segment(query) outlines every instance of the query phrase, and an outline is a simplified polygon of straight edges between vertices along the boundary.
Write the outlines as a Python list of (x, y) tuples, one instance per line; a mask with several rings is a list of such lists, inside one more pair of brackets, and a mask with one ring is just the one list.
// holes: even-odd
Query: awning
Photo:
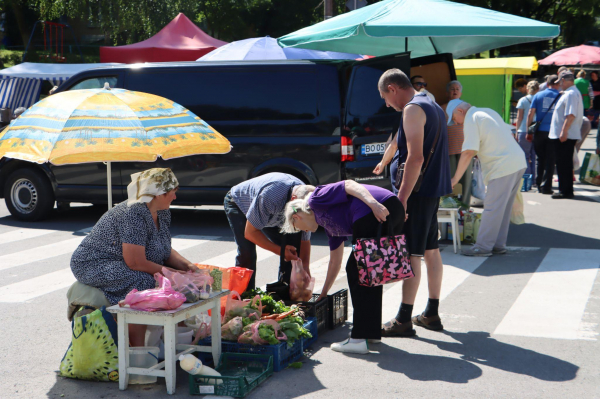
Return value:
[(454, 60), (455, 71), (457, 76), (466, 75), (530, 75), (533, 71), (537, 71), (538, 67), (538, 63), (535, 57), (511, 57), (509, 58), (468, 59), (462, 59)]
[(0, 70), (0, 107), (14, 109), (21, 107), (28, 108), (38, 101), (40, 94), (42, 81), (47, 80), (54, 86), (59, 86), (72, 76), (82, 71), (100, 67), (122, 65), (117, 63), (64, 64), (36, 63), (22, 63), (12, 67)]
[(14, 78), (0, 79), (0, 108), (9, 108), (12, 110), (22, 107), (28, 108), (38, 101), (40, 94), (42, 80), (38, 79)]

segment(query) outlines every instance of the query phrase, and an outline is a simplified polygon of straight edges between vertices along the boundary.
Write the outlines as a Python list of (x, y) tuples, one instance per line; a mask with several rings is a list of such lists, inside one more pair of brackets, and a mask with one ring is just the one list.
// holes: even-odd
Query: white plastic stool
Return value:
[(457, 253), (457, 247), (461, 250), (461, 244), (459, 228), (458, 221), (458, 214), (459, 208), (439, 208), (437, 217), (438, 219), (438, 223), (450, 223), (452, 228), (452, 235), (453, 241), (454, 253)]

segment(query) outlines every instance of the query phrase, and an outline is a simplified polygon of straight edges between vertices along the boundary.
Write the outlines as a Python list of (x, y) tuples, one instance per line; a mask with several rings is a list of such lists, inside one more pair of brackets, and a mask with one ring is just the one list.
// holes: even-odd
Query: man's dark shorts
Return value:
[(407, 210), (408, 218), (404, 226), (403, 233), (406, 235), (408, 247), (411, 256), (423, 256), (426, 250), (439, 249), (438, 238), (438, 221), (437, 216), (439, 205), (439, 197), (418, 197), (412, 194), (407, 201)]

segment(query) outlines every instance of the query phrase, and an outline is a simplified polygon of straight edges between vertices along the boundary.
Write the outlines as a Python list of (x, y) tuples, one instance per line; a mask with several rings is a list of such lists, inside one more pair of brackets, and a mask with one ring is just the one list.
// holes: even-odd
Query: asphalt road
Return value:
[[(558, 201), (532, 191), (524, 194), (526, 224), (511, 227), (509, 238), (510, 253), (489, 258), (467, 258), (454, 254), (448, 241), (444, 241), (442, 255), (445, 266), (444, 286), (440, 308), (445, 330), (438, 333), (419, 329), (416, 337), (408, 339), (384, 339), (381, 344), (371, 345), (372, 353), (366, 356), (340, 354), (330, 351), (329, 344), (346, 338), (352, 322), (323, 335), (305, 355), (302, 369), (287, 369), (275, 374), (248, 397), (253, 398), (366, 398), (411, 398), (416, 397), (453, 398), (600, 398), (600, 274), (600, 187), (577, 184), (576, 199)], [(65, 379), (55, 374), (69, 344), (71, 331), (66, 316), (66, 291), (73, 278), (68, 268), (71, 254), (79, 242), (102, 214), (98, 209), (78, 204), (42, 223), (21, 223), (12, 218), (1, 201), (0, 210), (0, 321), (2, 336), (0, 347), (0, 398), (153, 398), (167, 395), (163, 379), (152, 385), (130, 385), (128, 391), (120, 392), (116, 383), (98, 383)], [(196, 262), (233, 265), (235, 245), (222, 208), (173, 209), (172, 233), (176, 250), (181, 245), (183, 255)], [(313, 238), (312, 264), (318, 288), (324, 280), (328, 251), (325, 234), (320, 230)], [(261, 253), (256, 284), (263, 285), (277, 278), (278, 257)], [(394, 317), (400, 301), (401, 284), (385, 286), (383, 319)], [(189, 396), (187, 374), (179, 369), (176, 397)], [(414, 312), (422, 312), (427, 296), (423, 281)], [(583, 150), (591, 150), (595, 134), (583, 145)], [(346, 287), (343, 271), (335, 287)], [(200, 241), (200, 236), (209, 236), (210, 241)]]

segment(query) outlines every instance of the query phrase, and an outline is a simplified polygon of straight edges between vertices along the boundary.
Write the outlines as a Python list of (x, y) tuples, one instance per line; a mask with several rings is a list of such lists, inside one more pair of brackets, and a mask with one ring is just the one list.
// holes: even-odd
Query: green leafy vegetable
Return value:
[(273, 326), (266, 324), (261, 324), (258, 328), (259, 337), (264, 340), (268, 342), (271, 345), (275, 345), (279, 344), (279, 340), (276, 338), (275, 331), (273, 327)]
[(292, 347), (297, 339), (304, 338), (312, 338), (312, 334), (305, 328), (303, 326), (303, 321), (301, 317), (295, 316), (291, 316), (279, 321), (279, 323), (284, 333), (287, 337), (288, 348)]
[(289, 364), (289, 367), (292, 368), (298, 369), (302, 367), (303, 363), (301, 362), (294, 362)]

